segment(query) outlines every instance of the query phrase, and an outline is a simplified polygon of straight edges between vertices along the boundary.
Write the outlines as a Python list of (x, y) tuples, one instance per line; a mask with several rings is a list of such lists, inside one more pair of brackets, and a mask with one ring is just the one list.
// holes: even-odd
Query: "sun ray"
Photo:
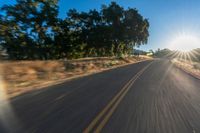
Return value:
[(198, 48), (200, 43), (200, 40), (198, 36), (194, 34), (188, 34), (184, 32), (180, 34), (173, 38), (170, 42), (168, 47), (170, 48), (168, 49), (175, 50), (176, 50), (184, 52), (188, 52), (193, 50), (194, 49)]

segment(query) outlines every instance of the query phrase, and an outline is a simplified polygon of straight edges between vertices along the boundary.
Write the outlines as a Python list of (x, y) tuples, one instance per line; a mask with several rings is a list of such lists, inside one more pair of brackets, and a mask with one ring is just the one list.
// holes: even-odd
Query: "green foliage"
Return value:
[(194, 65), (193, 63), (193, 67), (196, 69), (199, 69), (200, 71), (200, 64), (199, 63), (195, 63)]
[(155, 51), (154, 56), (161, 58), (171, 58), (173, 55), (174, 53), (175, 52), (168, 49), (161, 49), (163, 50), (157, 49), (159, 50)]
[[(193, 49), (193, 50), (188, 52), (174, 51), (167, 49), (159, 49), (154, 52), (153, 51), (153, 55), (156, 57), (163, 58), (177, 58), (183, 60), (193, 61), (196, 62), (200, 62), (200, 48), (196, 48), (198, 49)], [(195, 65), (194, 67), (196, 67)]]
[(4, 46), (7, 50), (7, 52), (9, 55), (11, 59), (48, 59), (51, 55), (51, 50), (53, 46), (54, 42), (52, 36), (54, 27), (57, 22), (58, 7), (57, 6), (57, 0), (18, 0), (16, 1), (16, 5), (12, 6), (5, 5), (0, 9), (6, 13), (6, 16), (2, 16), (2, 20), (1, 24), (4, 28), (1, 32), (1, 39), (3, 40)]
[(6, 50), (10, 59), (56, 59), (65, 58), (69, 59), (96, 56), (118, 56), (120, 57), (131, 54), (134, 46), (138, 46), (147, 43), (149, 32), (148, 33), (149, 21), (141, 16), (136, 9), (132, 8), (125, 9), (113, 1), (109, 6), (103, 5), (100, 11), (95, 10), (90, 10), (87, 12), (79, 12), (74, 9), (68, 10), (66, 19), (60, 19), (57, 17), (58, 13), (58, 0), (17, 0), (15, 5), (11, 6), (5, 5), (0, 10), (6, 13), (0, 17), (0, 43)]
[(192, 56), (189, 58), (192, 59), (194, 61), (200, 62), (200, 48), (198, 48), (191, 51)]

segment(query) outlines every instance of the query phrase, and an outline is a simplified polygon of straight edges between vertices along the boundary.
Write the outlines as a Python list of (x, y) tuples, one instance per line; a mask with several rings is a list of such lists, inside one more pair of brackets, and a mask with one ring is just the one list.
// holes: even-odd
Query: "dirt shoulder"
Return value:
[(195, 62), (181, 59), (173, 59), (172, 62), (173, 63), (178, 67), (182, 69), (184, 71), (199, 79), (200, 79), (200, 63), (199, 62)]
[(5, 61), (0, 63), (1, 72), (0, 75), (4, 82), (4, 91), (5, 91), (8, 98), (14, 97), (23, 93), (25, 93), (45, 87), (61, 83), (67, 80), (73, 79), (79, 77), (88, 75), (100, 72), (122, 66), (146, 60), (152, 59), (151, 57), (145, 56), (141, 56), (139, 57), (116, 58), (112, 57), (90, 58), (87, 58), (74, 60), (64, 61), (66, 60), (46, 61)]

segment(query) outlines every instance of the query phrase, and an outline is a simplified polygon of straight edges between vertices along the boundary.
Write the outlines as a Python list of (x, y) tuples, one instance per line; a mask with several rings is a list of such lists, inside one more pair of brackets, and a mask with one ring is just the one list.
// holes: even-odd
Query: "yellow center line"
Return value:
[[(131, 78), (127, 84), (126, 82), (126, 84), (118, 93), (107, 105), (95, 118), (90, 124), (83, 132), (84, 133), (89, 133), (94, 127), (97, 123), (107, 111), (109, 111), (108, 113), (99, 125), (95, 131), (96, 132), (100, 132), (101, 130), (109, 119), (112, 114), (117, 107), (120, 102), (122, 99), (126, 94), (132, 85), (143, 72), (152, 64), (152, 62), (150, 63), (136, 74), (136, 75)], [(113, 106), (111, 109), (112, 104)], [(109, 110), (110, 108), (110, 112)]]
[(133, 80), (131, 79), (120, 91), (107, 105), (97, 116), (96, 118), (95, 116), (95, 118), (91, 123), (84, 131), (83, 133), (87, 133), (92, 130), (92, 129), (99, 120), (108, 110), (113, 104), (122, 93), (126, 88), (131, 81)]
[(99, 133), (103, 128), (109, 119), (112, 115), (115, 110), (118, 106), (121, 101), (130, 89), (131, 87), (140, 76), (145, 71), (143, 71), (138, 75), (137, 76), (133, 81), (127, 88), (124, 92), (116, 102), (109, 112), (108, 113), (104, 118), (102, 121), (97, 127), (95, 131), (95, 133)]

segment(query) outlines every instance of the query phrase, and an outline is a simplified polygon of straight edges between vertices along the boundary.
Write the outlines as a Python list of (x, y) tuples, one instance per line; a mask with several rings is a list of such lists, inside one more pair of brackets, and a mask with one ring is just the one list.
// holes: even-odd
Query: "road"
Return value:
[(96, 74), (80, 78), (40, 90), (19, 96), (8, 101), (1, 102), (0, 109), (0, 133), (74, 133), (88, 133), (92, 132), (113, 133), (200, 133), (200, 80), (196, 79), (190, 75), (177, 68), (167, 60), (155, 60), (153, 61), (147, 61), (122, 67)]

